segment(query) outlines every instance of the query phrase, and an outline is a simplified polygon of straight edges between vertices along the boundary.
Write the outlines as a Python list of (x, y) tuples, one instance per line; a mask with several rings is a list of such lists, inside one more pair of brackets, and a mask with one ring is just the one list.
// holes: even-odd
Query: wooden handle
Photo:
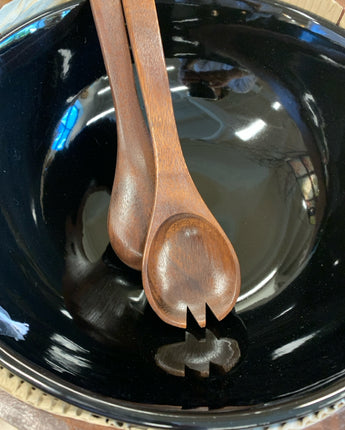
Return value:
[(171, 98), (157, 14), (154, 0), (122, 0), (132, 50), (139, 77), (154, 150), (156, 173), (155, 197), (151, 222), (148, 231), (143, 258), (142, 273), (143, 284), (147, 299), (154, 310), (165, 322), (180, 327), (185, 327), (188, 308), (201, 327), (206, 326), (206, 303), (219, 320), (224, 318), (231, 310), (235, 304), (240, 291), (240, 270), (237, 257), (229, 240), (202, 199), (190, 175), (184, 159), (178, 135)]
[(121, 115), (117, 116), (117, 123), (118, 131), (123, 135), (136, 138), (138, 130), (136, 130), (137, 122), (133, 122), (133, 114), (142, 121), (142, 113), (138, 102), (133, 72), (123, 14), (120, 0), (90, 0), (94, 19), (96, 26), (110, 85), (111, 86), (116, 110), (121, 111)]
[(96, 26), (116, 110), (117, 126), (117, 156), (116, 169), (108, 217), (108, 230), (111, 244), (115, 252), (124, 263), (135, 269), (140, 270), (147, 232), (152, 210), (154, 194), (154, 181), (155, 171), (152, 144), (138, 100), (123, 13), (120, 0), (90, 0)]
[[(128, 27), (129, 36), (138, 73), (144, 101), (152, 139), (156, 145), (155, 150), (157, 153), (156, 161), (158, 169), (168, 170), (172, 172), (176, 172), (177, 165), (175, 163), (172, 169), (170, 163), (171, 157), (176, 158), (176, 154), (181, 155), (178, 159), (183, 160), (183, 157), (179, 141), (168, 80), (160, 31), (156, 9), (154, 0), (122, 0), (126, 22)], [(157, 100), (163, 100), (165, 103), (157, 103)], [(180, 167), (185, 168), (184, 162)]]
[[(207, 217), (209, 212), (205, 204), (200, 205), (200, 199), (191, 199), (190, 196), (199, 194), (187, 168), (180, 144), (171, 97), (158, 19), (154, 0), (122, 0), (124, 14), (143, 97), (150, 131), (155, 160), (155, 201), (154, 206), (160, 215), (152, 218), (151, 230), (155, 229), (165, 217), (186, 211), (186, 207), (193, 213)], [(148, 235), (147, 241), (151, 240)]]

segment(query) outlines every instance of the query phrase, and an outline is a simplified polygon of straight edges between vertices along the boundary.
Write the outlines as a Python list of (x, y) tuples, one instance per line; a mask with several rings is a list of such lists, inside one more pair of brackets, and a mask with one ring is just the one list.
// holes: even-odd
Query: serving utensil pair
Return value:
[[(231, 243), (199, 194), (190, 175), (184, 159), (177, 132), (154, 0), (90, 0), (115, 105), (118, 131), (116, 172), (109, 210), (108, 227), (111, 245), (119, 257), (130, 267), (141, 270), (144, 289), (149, 303), (162, 320), (174, 326), (186, 328), (187, 307), (201, 327), (206, 326), (206, 303), (219, 320), (223, 319), (235, 305), (240, 290), (240, 269), (238, 259)], [(147, 115), (148, 130), (137, 96), (126, 28), (126, 24)]]

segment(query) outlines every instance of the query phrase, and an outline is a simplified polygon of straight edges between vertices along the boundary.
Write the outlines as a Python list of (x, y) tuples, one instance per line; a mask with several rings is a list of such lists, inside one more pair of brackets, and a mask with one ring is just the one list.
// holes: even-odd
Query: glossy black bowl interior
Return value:
[[(242, 292), (235, 311), (221, 323), (209, 322), (217, 338), (232, 337), (238, 340), (242, 354), (241, 362), (225, 376), (211, 366), (209, 379), (187, 371), (185, 378), (169, 375), (156, 365), (155, 354), (161, 346), (184, 341), (185, 332), (162, 323), (146, 303), (139, 274), (123, 265), (108, 246), (105, 221), (116, 161), (116, 125), (114, 108), (88, 3), (72, 2), (25, 25), (0, 40), (0, 178), (1, 200), (0, 229), (0, 305), (17, 321), (27, 322), (31, 328), (23, 341), (1, 336), (1, 361), (28, 380), (58, 396), (100, 414), (141, 424), (209, 427), (240, 426), (273, 422), (308, 412), (339, 399), (345, 391), (345, 320), (344, 313), (345, 201), (344, 139), (345, 135), (345, 40), (343, 32), (284, 6), (265, 3), (221, 1), (203, 5), (196, 1), (157, 1), (176, 118), (183, 150), (190, 170), (200, 192), (236, 247), (242, 270)], [(225, 83), (221, 97), (214, 96), (208, 85), (188, 87), (183, 79), (185, 63), (216, 69), (243, 71), (253, 79), (247, 92), (237, 91)]]

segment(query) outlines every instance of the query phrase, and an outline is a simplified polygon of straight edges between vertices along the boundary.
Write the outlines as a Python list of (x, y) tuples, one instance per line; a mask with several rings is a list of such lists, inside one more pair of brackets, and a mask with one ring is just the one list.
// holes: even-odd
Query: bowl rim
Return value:
[[(154, 428), (207, 429), (211, 428), (216, 430), (227, 429), (239, 429), (273, 425), (293, 419), (299, 419), (345, 399), (345, 371), (340, 372), (332, 377), (308, 387), (307, 392), (301, 391), (274, 401), (254, 405), (234, 406), (217, 410), (179, 410), (174, 407), (159, 405), (143, 405), (138, 403), (110, 398), (82, 388), (68, 382), (62, 382), (62, 378), (39, 366), (17, 353), (0, 339), (0, 364), (13, 373), (34, 386), (49, 394), (66, 402), (96, 414), (108, 417), (120, 422)], [(48, 16), (83, 4), (87, 0), (64, 0), (58, 4), (37, 12), (37, 7), (31, 16), (22, 21), (19, 13), (5, 33), (0, 33), (0, 41), (8, 37), (12, 33), (34, 21)], [(287, 9), (313, 21), (317, 21), (330, 30), (341, 34), (345, 37), (345, 31), (339, 27), (323, 18), (287, 3), (273, 0), (263, 0), (264, 3)]]
[(0, 340), (0, 363), (7, 369), (39, 389), (66, 402), (96, 414), (108, 417), (121, 422), (154, 428), (209, 429), (239, 429), (277, 424), (293, 419), (301, 418), (325, 408), (331, 406), (344, 399), (345, 395), (345, 388), (343, 380), (338, 380), (336, 374), (334, 377), (335, 381), (327, 383), (318, 389), (311, 391), (313, 387), (309, 387), (310, 392), (295, 393), (292, 398), (287, 397), (270, 402), (245, 406), (237, 406), (216, 410), (179, 410), (166, 406), (166, 411), (162, 405), (143, 405), (132, 402), (109, 398), (79, 387), (68, 382), (62, 383), (59, 377), (35, 364), (23, 357), (19, 359), (17, 354)]

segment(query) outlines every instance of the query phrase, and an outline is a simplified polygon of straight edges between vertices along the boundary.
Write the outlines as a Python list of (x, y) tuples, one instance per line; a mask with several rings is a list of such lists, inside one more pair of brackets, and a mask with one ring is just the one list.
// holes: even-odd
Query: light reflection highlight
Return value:
[(295, 340), (273, 351), (272, 356), (272, 360), (275, 360), (294, 351), (312, 339), (316, 336), (317, 336), (320, 331), (321, 330), (319, 330), (312, 333), (301, 338)]
[(31, 205), (30, 203), (31, 208), (31, 212), (33, 220), (36, 226), (37, 226), (37, 216), (35, 204), (35, 200), (33, 199), (31, 199)]
[(103, 89), (98, 91), (97, 94), (98, 95), (100, 96), (111, 91), (111, 87), (109, 86), (108, 86), (104, 88)]
[(253, 288), (251, 289), (246, 293), (242, 295), (241, 294), (237, 301), (238, 302), (240, 302), (246, 299), (256, 293), (264, 287), (273, 279), (276, 274), (278, 270), (278, 268), (276, 268), (268, 274), (262, 281)]
[(26, 26), (13, 34), (4, 39), (0, 44), (0, 49), (4, 48), (5, 47), (13, 42), (16, 42), (27, 36), (27, 35), (35, 33), (38, 30), (44, 28), (46, 24), (45, 19), (43, 19)]
[[(9, 45), (13, 42), (17, 42), (27, 36), (32, 34), (41, 29), (47, 26), (51, 18), (47, 17), (39, 20), (24, 27), (15, 32), (4, 39), (0, 43), (0, 49), (1, 49)], [(62, 19), (71, 12), (71, 8), (62, 12), (60, 16)]]
[(61, 56), (63, 61), (61, 75), (63, 79), (67, 77), (70, 67), (70, 61), (72, 58), (72, 53), (70, 49), (59, 49), (58, 52)]
[(184, 85), (180, 85), (182, 86), (171, 87), (170, 90), (172, 93), (181, 91), (185, 91), (188, 90), (188, 87)]
[(88, 126), (96, 122), (100, 119), (105, 117), (114, 112), (115, 112), (115, 108), (113, 107), (97, 115), (88, 121), (86, 124)]
[(295, 306), (293, 305), (283, 311), (273, 318), (272, 319), (271, 321), (275, 320), (280, 318), (292, 310)]
[(258, 120), (253, 121), (250, 125), (242, 129), (235, 132), (235, 135), (241, 139), (243, 141), (248, 141), (255, 137), (259, 134), (266, 128), (267, 124), (266, 122), (261, 119), (256, 119)]
[(303, 94), (303, 100), (304, 100), (309, 111), (316, 126), (319, 126), (319, 120), (315, 111), (316, 102), (312, 94), (311, 94), (307, 92)]
[(60, 310), (63, 315), (64, 315), (68, 318), (72, 320), (73, 320), (73, 317), (71, 315), (66, 309), (63, 308)]
[(62, 346), (71, 351), (75, 352), (84, 353), (88, 353), (88, 350), (83, 348), (79, 345), (68, 338), (60, 334), (56, 333), (55, 333), (51, 335), (50, 339), (54, 344), (58, 344)]
[(272, 109), (276, 110), (277, 111), (281, 109), (282, 107), (281, 103), (277, 101), (275, 101), (272, 105)]

